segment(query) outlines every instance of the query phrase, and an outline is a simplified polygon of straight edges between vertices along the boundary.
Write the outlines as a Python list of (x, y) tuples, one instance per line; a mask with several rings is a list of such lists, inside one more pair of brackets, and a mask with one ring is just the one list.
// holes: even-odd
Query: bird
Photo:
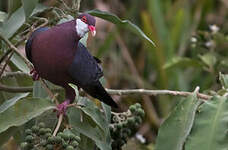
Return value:
[(99, 80), (103, 75), (103, 71), (100, 65), (101, 61), (97, 58), (91, 55), (89, 51), (79, 40), (84, 37), (86, 33), (91, 32), (92, 36), (95, 36), (96, 32), (95, 24), (96, 22), (95, 18), (89, 14), (85, 13), (81, 13), (76, 19), (51, 27), (43, 27), (36, 30), (31, 34), (26, 43), (25, 48), (26, 58), (32, 63), (34, 67), (30, 73), (32, 74), (33, 80), (39, 80), (40, 77), (49, 81), (64, 88), (65, 90), (65, 99), (62, 104), (57, 105), (57, 109), (59, 113), (65, 113), (68, 105), (74, 102), (76, 94), (74, 89), (68, 84), (71, 83), (75, 84), (79, 89), (82, 88), (86, 93), (95, 98), (103, 102), (112, 107), (117, 108), (118, 106), (116, 103), (103, 87)]

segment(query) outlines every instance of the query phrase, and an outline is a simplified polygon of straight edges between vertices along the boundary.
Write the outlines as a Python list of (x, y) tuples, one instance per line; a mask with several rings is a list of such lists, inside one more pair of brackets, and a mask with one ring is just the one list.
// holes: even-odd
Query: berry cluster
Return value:
[(134, 136), (137, 130), (137, 129), (142, 122), (143, 117), (144, 119), (145, 113), (140, 104), (138, 103), (135, 104), (130, 106), (128, 111), (121, 113), (112, 113), (112, 124), (110, 124), (110, 130), (111, 136), (113, 140), (112, 142), (112, 146), (113, 150), (120, 150), (122, 146), (126, 143), (128, 138)]
[(30, 129), (26, 129), (25, 132), (26, 136), (25, 138), (25, 142), (21, 143), (21, 149), (24, 150), (38, 150), (42, 149), (49, 150), (59, 149), (64, 150), (73, 150), (78, 146), (80, 141), (80, 137), (75, 135), (71, 132), (69, 132), (66, 130), (63, 131), (58, 133), (56, 137), (51, 134), (52, 132), (53, 131), (49, 128), (45, 128), (45, 127), (44, 123), (40, 123), (38, 126), (34, 126)]

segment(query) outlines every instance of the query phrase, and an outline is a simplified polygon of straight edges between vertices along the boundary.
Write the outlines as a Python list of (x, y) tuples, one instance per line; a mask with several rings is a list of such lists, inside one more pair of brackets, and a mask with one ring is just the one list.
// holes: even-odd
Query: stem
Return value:
[(63, 114), (60, 114), (57, 125), (54, 131), (53, 136), (57, 136), (56, 135), (59, 129), (63, 119)]
[[(192, 94), (192, 92), (180, 91), (162, 90), (157, 90), (139, 89), (130, 89), (120, 90), (110, 89), (106, 89), (107, 92), (111, 95), (117, 95), (121, 96), (128, 95), (145, 95), (149, 96), (166, 95), (179, 96), (186, 97)], [(28, 92), (32, 92), (33, 88), (34, 87), (14, 87), (8, 86), (1, 84), (0, 85), (0, 90), (3, 91), (13, 93)], [(204, 100), (208, 100), (212, 98), (212, 96), (200, 93), (197, 93), (197, 97)], [(60, 88), (58, 89), (53, 89), (56, 90), (60, 90)]]

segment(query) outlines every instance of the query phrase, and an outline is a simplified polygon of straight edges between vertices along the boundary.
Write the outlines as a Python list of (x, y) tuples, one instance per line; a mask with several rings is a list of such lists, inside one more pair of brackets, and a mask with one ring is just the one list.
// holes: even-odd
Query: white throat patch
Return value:
[(82, 37), (89, 31), (88, 26), (88, 25), (79, 19), (76, 19), (76, 26), (75, 26), (77, 33), (80, 37)]

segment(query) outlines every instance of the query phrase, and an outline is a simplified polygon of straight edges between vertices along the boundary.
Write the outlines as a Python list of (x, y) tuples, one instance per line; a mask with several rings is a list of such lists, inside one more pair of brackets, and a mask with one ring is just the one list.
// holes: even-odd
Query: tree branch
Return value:
[[(164, 95), (181, 96), (186, 97), (192, 94), (192, 92), (180, 91), (162, 90), (156, 90), (138, 89), (130, 89), (122, 90), (106, 89), (109, 94), (112, 95), (117, 95), (121, 96), (128, 95), (146, 95), (151, 96)], [(32, 92), (33, 88), (34, 87), (14, 87), (8, 86), (1, 84), (0, 85), (0, 91), (11, 92), (11, 93), (24, 92)], [(213, 97), (205, 94), (199, 93), (197, 93), (197, 97), (202, 99), (204, 100), (208, 100)], [(62, 90), (59, 88), (55, 89), (53, 90)]]

